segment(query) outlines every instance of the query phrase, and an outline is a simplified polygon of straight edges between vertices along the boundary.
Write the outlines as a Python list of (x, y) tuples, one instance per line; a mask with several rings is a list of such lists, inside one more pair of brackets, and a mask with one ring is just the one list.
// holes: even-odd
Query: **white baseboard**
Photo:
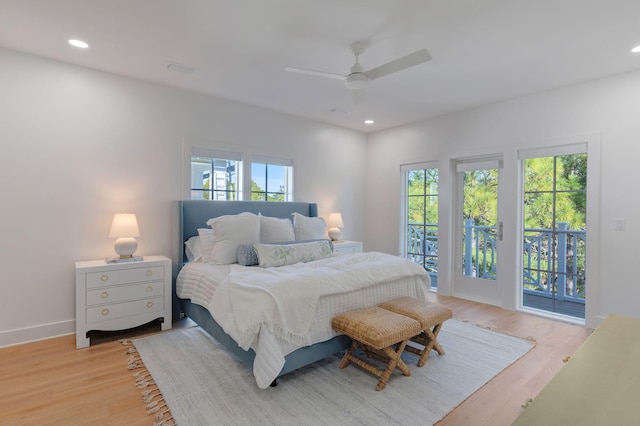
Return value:
[(52, 338), (71, 334), (75, 334), (75, 320), (68, 320), (55, 323), (51, 323), (19, 329), (0, 332), (0, 348), (18, 345)]

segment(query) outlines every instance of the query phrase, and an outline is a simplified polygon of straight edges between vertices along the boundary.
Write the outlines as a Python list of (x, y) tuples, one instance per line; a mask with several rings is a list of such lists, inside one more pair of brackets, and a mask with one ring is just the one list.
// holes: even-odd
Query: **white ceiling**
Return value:
[[(629, 49), (640, 44), (640, 0), (0, 0), (0, 43), (2, 47), (279, 111), (365, 132), (374, 131), (480, 105), (640, 68), (640, 54), (631, 54)], [(366, 70), (426, 47), (433, 57), (431, 61), (370, 82), (367, 103), (355, 106), (349, 92), (339, 80), (285, 72), (286, 66), (346, 74), (354, 60), (348, 46), (362, 40), (369, 46), (360, 61)], [(178, 73), (165, 69), (168, 61), (198, 69), (194, 74)], [(90, 43), (90, 48), (82, 51), (67, 44), (68, 38), (78, 38)], [(377, 120), (372, 126), (363, 124), (365, 117)]]

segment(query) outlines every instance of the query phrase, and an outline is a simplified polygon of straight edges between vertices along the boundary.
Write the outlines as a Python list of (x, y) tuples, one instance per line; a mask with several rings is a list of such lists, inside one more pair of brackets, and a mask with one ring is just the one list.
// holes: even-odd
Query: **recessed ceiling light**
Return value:
[(374, 120), (368, 119), (363, 122), (366, 124), (374, 124)]
[(75, 39), (71, 39), (67, 41), (70, 42), (68, 43), (76, 47), (85, 49), (89, 47), (89, 46), (86, 42), (79, 40)]
[(640, 53), (640, 46), (637, 46), (633, 48), (631, 50), (632, 53)]

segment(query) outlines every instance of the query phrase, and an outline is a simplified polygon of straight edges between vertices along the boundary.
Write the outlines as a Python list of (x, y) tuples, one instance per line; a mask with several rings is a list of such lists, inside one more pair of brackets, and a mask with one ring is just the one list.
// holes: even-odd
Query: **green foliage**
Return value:
[(208, 200), (211, 198), (210, 191), (209, 191), (211, 183), (211, 178), (207, 178), (203, 185), (203, 199)]
[(569, 229), (579, 229), (584, 230), (586, 226), (586, 154), (578, 154), (563, 156), (526, 159), (525, 166), (524, 222), (525, 228), (552, 228), (554, 223), (561, 222), (569, 222)]
[(498, 179), (498, 169), (490, 169), (488, 170), (478, 170), (465, 172), (464, 181), (464, 198), (463, 219), (473, 219), (476, 226), (496, 226), (497, 220), (497, 201)]
[(263, 189), (253, 180), (251, 182), (251, 200), (254, 201), (282, 202), (285, 201), (285, 196), (284, 192), (285, 190), (283, 185), (280, 186), (280, 193), (268, 193)]
[(438, 224), (438, 169), (432, 168), (433, 169), (414, 170), (409, 173), (408, 178), (408, 200), (407, 219), (408, 223), (431, 224)]

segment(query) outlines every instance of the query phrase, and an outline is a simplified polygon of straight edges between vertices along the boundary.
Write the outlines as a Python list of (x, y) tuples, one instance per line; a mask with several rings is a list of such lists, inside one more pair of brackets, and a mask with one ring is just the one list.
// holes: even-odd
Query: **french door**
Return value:
[(500, 306), (502, 302), (501, 245), (503, 231), (501, 219), (500, 184), (502, 158), (492, 158), (479, 160), (464, 160), (456, 163), (454, 182), (454, 218), (453, 216), (455, 262), (453, 270), (453, 292), (455, 296)]
[(587, 156), (585, 144), (575, 144), (551, 149), (520, 152), (523, 169), (523, 217), (522, 223), (523, 245), (522, 255), (523, 275), (521, 299), (523, 307), (581, 319), (585, 319), (586, 292), (587, 279), (586, 268), (587, 238), (586, 222), (587, 212)]
[(403, 175), (403, 231), (401, 239), (401, 252), (403, 256), (422, 266), (430, 275), (432, 289), (437, 288), (438, 274), (438, 197), (439, 171), (435, 162), (403, 165), (401, 169)]

